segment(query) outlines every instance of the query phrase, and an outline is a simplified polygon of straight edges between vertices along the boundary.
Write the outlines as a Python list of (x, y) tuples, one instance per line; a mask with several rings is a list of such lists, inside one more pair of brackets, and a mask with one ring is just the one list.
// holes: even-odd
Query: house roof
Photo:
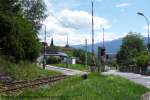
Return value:
[(58, 52), (59, 55), (66, 57), (69, 56), (67, 54), (62, 52)]
[(55, 54), (45, 54), (48, 56), (59, 56), (64, 57), (68, 57), (68, 55), (67, 54), (62, 52), (59, 52)]

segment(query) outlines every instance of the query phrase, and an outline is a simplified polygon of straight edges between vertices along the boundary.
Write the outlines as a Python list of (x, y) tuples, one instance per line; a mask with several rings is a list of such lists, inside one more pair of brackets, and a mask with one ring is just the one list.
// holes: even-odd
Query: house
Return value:
[(76, 64), (76, 58), (75, 57), (71, 57), (69, 60), (69, 63), (72, 64)]

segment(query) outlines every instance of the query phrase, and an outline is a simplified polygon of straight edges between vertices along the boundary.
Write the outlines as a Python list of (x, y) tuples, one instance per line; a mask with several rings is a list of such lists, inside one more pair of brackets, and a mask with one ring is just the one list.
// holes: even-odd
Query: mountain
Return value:
[[(122, 39), (120, 39), (122, 38), (110, 41), (105, 41), (106, 52), (109, 53), (117, 53), (117, 52), (119, 49), (122, 43)], [(95, 53), (97, 54), (98, 52), (98, 47), (103, 45), (103, 44), (101, 41), (100, 43), (96, 43), (94, 46)], [(77, 49), (85, 49), (85, 45), (73, 45), (75, 46), (71, 46)], [(90, 53), (91, 52), (92, 46), (91, 44), (88, 44), (87, 49)]]
[[(111, 41), (105, 41), (106, 53), (109, 53), (116, 54), (118, 50), (119, 50), (122, 43), (122, 38), (118, 38), (120, 39), (116, 39)], [(98, 48), (100, 45), (101, 47), (103, 43), (101, 41), (100, 43), (96, 43), (94, 46), (95, 53), (97, 54), (98, 52)], [(85, 49), (85, 45), (74, 45), (71, 47), (78, 49)], [(89, 43), (88, 47), (87, 47), (89, 52), (91, 52), (91, 49), (92, 45), (90, 44)], [(147, 39), (145, 36), (144, 39), (145, 45), (147, 43)]]

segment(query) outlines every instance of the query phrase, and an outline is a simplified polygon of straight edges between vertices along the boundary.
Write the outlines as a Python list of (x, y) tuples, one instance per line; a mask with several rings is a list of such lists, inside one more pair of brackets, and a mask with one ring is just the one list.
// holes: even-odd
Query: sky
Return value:
[[(54, 44), (60, 46), (65, 46), (67, 41), (67, 35), (69, 40), (69, 45), (75, 45), (84, 44), (85, 42), (85, 37), (90, 45), (92, 41), (91, 39), (92, 35), (91, 30), (91, 4), (92, 0), (44, 0), (47, 8), (47, 12), (48, 16), (45, 21), (42, 22), (43, 26), (39, 33), (39, 37), (43, 42), (44, 38), (44, 26), (46, 26), (47, 36), (47, 42), (50, 43), (52, 37), (54, 40)], [(105, 31), (105, 41), (109, 41), (120, 38), (124, 37), (127, 33), (131, 32), (135, 32), (139, 33), (145, 37), (147, 36), (147, 25), (146, 21), (143, 16), (141, 16), (137, 15), (137, 12), (141, 12), (150, 19), (150, 13), (149, 8), (150, 0), (93, 0), (94, 4), (94, 31), (95, 43), (100, 42), (103, 40), (103, 35), (102, 30), (104, 27)]]

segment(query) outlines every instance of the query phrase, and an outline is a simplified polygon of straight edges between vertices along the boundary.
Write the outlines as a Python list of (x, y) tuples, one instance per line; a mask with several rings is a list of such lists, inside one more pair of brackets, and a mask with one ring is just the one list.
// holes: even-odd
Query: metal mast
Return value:
[(94, 25), (93, 14), (94, 16), (93, 7), (93, 0), (92, 3), (92, 55), (94, 59)]
[(87, 39), (85, 39), (85, 67), (87, 67)]
[(105, 47), (104, 42), (104, 27), (103, 30), (103, 49)]
[(93, 66), (92, 71), (95, 71), (96, 67), (95, 59), (94, 54), (94, 22), (93, 15), (94, 17), (93, 4), (93, 0), (92, 3), (92, 55), (93, 63), (92, 68)]
[(66, 47), (69, 47), (69, 43), (68, 36), (67, 34), (67, 42)]
[(67, 37), (67, 44), (69, 47), (68, 38), (68, 34)]

